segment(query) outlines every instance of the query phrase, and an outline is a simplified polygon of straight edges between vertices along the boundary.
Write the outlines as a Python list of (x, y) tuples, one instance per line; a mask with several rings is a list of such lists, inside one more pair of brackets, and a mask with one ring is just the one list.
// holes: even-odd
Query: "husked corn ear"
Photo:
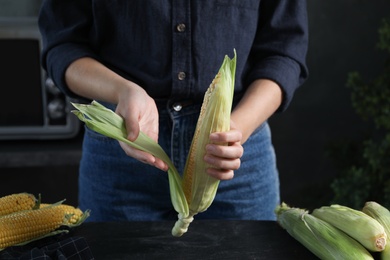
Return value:
[(367, 201), (369, 202), (366, 202), (362, 210), (365, 213), (378, 221), (384, 228), (387, 235), (387, 244), (384, 250), (380, 253), (381, 255), (381, 259), (384, 260), (390, 260), (390, 241), (389, 243), (390, 237), (390, 212), (387, 208), (376, 202), (372, 201)]
[(36, 205), (37, 207), (37, 200), (34, 195), (27, 193), (15, 193), (17, 194), (13, 194), (5, 196), (0, 198), (0, 216), (1, 216), (24, 210), (33, 209)]
[(205, 93), (200, 113), (195, 130), (183, 175), (182, 187), (189, 207), (189, 216), (184, 216), (179, 213), (179, 219), (172, 230), (173, 236), (180, 236), (187, 231), (188, 225), (193, 221), (193, 216), (208, 209), (215, 197), (219, 183), (219, 180), (207, 174), (206, 171), (209, 165), (205, 163), (204, 158), (206, 151), (206, 145), (210, 143), (209, 139), (209, 135), (214, 132), (224, 132), (230, 130), (230, 118), (232, 106), (235, 80), (236, 58), (236, 52), (233, 60), (226, 56), (219, 71)]
[(333, 225), (346, 233), (358, 241), (369, 250), (376, 252), (384, 250), (386, 245), (387, 237), (383, 226), (378, 221), (361, 211), (344, 206), (335, 204), (330, 206), (324, 206), (318, 209), (315, 209), (312, 214), (317, 217)]
[[(65, 220), (65, 224), (75, 224), (77, 223), (83, 218), (84, 214), (81, 210), (81, 209), (73, 207), (73, 206), (65, 204), (62, 204), (55, 206), (59, 208), (63, 211), (64, 216), (66, 216)], [(49, 207), (47, 206), (52, 206), (52, 204), (41, 204), (40, 208)]]
[(76, 220), (71, 220), (72, 216), (65, 213), (64, 208), (68, 207), (61, 207), (60, 202), (42, 207), (38, 209), (20, 211), (0, 217), (0, 250), (1, 250), (10, 246), (26, 244), (27, 243), (44, 237), (57, 234), (63, 232), (67, 232), (69, 231), (58, 229), (62, 226), (74, 227), (81, 224), (89, 215), (89, 211), (84, 212), (81, 217)]
[(359, 243), (334, 226), (310, 214), (306, 210), (298, 208), (293, 208), (284, 203), (283, 203), (274, 210), (277, 216), (277, 222), (293, 237), (319, 258), (324, 260), (329, 259), (351, 260), (364, 259), (374, 259), (370, 253)]
[(42, 209), (22, 211), (0, 217), (0, 249), (19, 244), (25, 242), (30, 241), (43, 236), (54, 231), (61, 226), (64, 220), (64, 215), (62, 210), (57, 207), (47, 207)]

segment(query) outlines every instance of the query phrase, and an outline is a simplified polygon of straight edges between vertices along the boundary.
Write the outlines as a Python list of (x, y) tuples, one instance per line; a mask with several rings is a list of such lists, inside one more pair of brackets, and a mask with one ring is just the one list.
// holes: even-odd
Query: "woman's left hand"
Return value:
[[(207, 173), (212, 176), (220, 180), (228, 180), (234, 178), (234, 171), (240, 168), (241, 162), (241, 158), (244, 152), (243, 148), (241, 144), (242, 138), (242, 132), (235, 128), (232, 121), (231, 130), (226, 132), (219, 132), (211, 133), (209, 137), (211, 143), (206, 146), (206, 154), (204, 158), (205, 162), (212, 166), (207, 169)], [(227, 144), (229, 145), (217, 145), (221, 143)]]

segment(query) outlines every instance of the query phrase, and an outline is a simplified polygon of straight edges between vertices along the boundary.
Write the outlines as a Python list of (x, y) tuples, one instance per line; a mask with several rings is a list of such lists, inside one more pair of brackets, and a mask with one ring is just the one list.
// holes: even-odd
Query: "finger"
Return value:
[(235, 170), (239, 169), (241, 164), (241, 160), (237, 158), (238, 159), (229, 159), (217, 157), (210, 155), (205, 155), (204, 160), (205, 162), (209, 164), (213, 167), (218, 169)]
[(165, 162), (160, 159), (155, 157), (155, 164), (154, 162), (153, 166), (163, 171), (168, 171), (169, 167), (168, 166)]
[(127, 133), (127, 139), (131, 141), (135, 141), (137, 138), (139, 134), (140, 128), (137, 116), (136, 115), (132, 113), (128, 113), (128, 111), (127, 110), (123, 111), (121, 110), (119, 106), (118, 106), (116, 110), (116, 114), (117, 112), (124, 120), (125, 126)]
[(138, 120), (134, 120), (133, 118), (129, 117), (125, 119), (125, 124), (127, 132), (127, 139), (129, 139), (131, 141), (135, 141), (137, 138), (139, 134), (140, 129)]
[(234, 171), (232, 170), (224, 170), (212, 168), (208, 168), (206, 173), (213, 177), (220, 180), (229, 180), (233, 178), (234, 176)]
[(232, 159), (234, 159), (241, 158), (243, 154), (243, 148), (240, 144), (236, 143), (232, 144), (234, 145), (229, 146), (225, 146), (213, 144), (208, 144), (206, 147), (207, 154), (223, 158)]
[(148, 153), (134, 148), (122, 142), (120, 142), (120, 145), (126, 154), (127, 155), (136, 159), (144, 163), (150, 164), (154, 164), (155, 162), (155, 157), (152, 155)]
[(219, 132), (211, 133), (209, 137), (209, 139), (211, 142), (218, 143), (228, 143), (241, 142), (242, 137), (242, 133), (236, 130), (229, 130), (231, 131), (223, 132)]
[(153, 166), (161, 170), (166, 171), (168, 170), (168, 165), (163, 161), (161, 159), (157, 158), (152, 155), (148, 153), (134, 148), (122, 142), (119, 142), (122, 148), (126, 154), (127, 155), (133, 158), (142, 162)]

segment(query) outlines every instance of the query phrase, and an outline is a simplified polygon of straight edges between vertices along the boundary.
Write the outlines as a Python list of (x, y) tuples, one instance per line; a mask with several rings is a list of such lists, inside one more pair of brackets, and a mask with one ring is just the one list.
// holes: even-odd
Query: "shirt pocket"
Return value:
[(246, 9), (256, 10), (259, 8), (261, 0), (216, 0), (216, 3), (218, 6), (229, 7), (243, 8)]

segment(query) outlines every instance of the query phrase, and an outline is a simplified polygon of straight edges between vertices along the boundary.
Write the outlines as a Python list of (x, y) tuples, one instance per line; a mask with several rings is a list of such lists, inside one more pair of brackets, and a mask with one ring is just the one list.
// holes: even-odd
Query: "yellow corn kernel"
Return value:
[(79, 209), (75, 209), (71, 206), (65, 205), (60, 205), (63, 201), (53, 204), (43, 204), (39, 209), (25, 210), (6, 215), (0, 217), (0, 250), (1, 250), (10, 246), (18, 245), (22, 245), (41, 238), (69, 231), (66, 229), (60, 229), (61, 226), (75, 227), (83, 223), (86, 218), (89, 217), (89, 209), (83, 213)]
[[(78, 208), (76, 208), (70, 205), (65, 204), (61, 204), (57, 206), (56, 207), (60, 208), (63, 212), (64, 216), (66, 216), (65, 220), (65, 224), (75, 224), (81, 220), (83, 216), (84, 213)], [(40, 206), (40, 208), (46, 208), (44, 207), (52, 206), (52, 204), (42, 203)]]
[[(218, 184), (216, 179), (211, 177), (206, 174), (206, 168), (210, 167), (204, 162), (203, 158), (205, 154), (205, 148), (209, 141), (207, 137), (210, 133), (217, 132), (228, 131), (230, 128), (230, 109), (228, 115), (225, 117), (217, 114), (218, 109), (224, 101), (211, 103), (210, 99), (214, 91), (216, 91), (216, 86), (219, 79), (219, 73), (206, 92), (198, 120), (197, 125), (189, 152), (186, 164), (184, 171), (183, 182), (182, 186), (189, 206), (192, 211), (198, 212), (203, 209), (208, 207), (211, 203), (213, 199), (206, 193), (207, 196), (195, 196), (194, 193), (204, 194), (204, 191), (215, 184), (214, 183)], [(214, 117), (218, 117), (218, 119), (214, 121)], [(214, 108), (210, 108), (213, 104)], [(205, 204), (203, 207), (202, 203)]]
[(64, 216), (63, 211), (61, 208), (53, 206), (34, 210), (27, 210), (18, 212), (0, 217), (0, 249), (30, 241), (46, 235), (54, 231), (62, 225), (64, 221)]
[(37, 204), (37, 201), (34, 195), (27, 193), (16, 193), (18, 194), (13, 194), (5, 196), (0, 198), (0, 216), (6, 215), (9, 214), (20, 211), (25, 210), (33, 209)]
[(313, 211), (313, 215), (329, 223), (343, 231), (359, 242), (370, 251), (379, 252), (385, 249), (387, 238), (384, 228), (378, 221), (361, 211), (344, 206), (335, 204), (330, 206), (324, 206)]
[(349, 259), (353, 260), (374, 259), (373, 257), (362, 245), (339, 229), (328, 223), (310, 214), (304, 209), (289, 207), (287, 204), (283, 203), (274, 210), (277, 216), (277, 222), (293, 237), (314, 254), (321, 259)]

